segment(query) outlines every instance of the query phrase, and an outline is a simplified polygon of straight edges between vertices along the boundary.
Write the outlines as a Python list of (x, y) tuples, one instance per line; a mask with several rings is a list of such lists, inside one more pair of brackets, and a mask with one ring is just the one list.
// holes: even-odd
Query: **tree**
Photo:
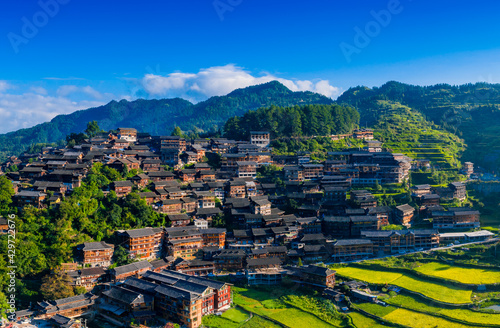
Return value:
[(12, 184), (12, 182), (5, 176), (0, 176), (0, 213), (5, 213), (10, 210), (10, 206), (12, 202), (12, 198), (14, 195), (14, 190)]
[(74, 296), (74, 292), (72, 287), (70, 285), (71, 279), (62, 269), (58, 269), (52, 274), (48, 274), (42, 278), (42, 284), (40, 289), (45, 299), (54, 300)]
[(66, 140), (67, 144), (68, 147), (72, 147), (79, 144), (83, 143), (88, 137), (86, 134), (82, 133), (76, 134), (78, 133), (71, 133), (70, 135), (66, 136)]
[(133, 260), (129, 258), (127, 250), (122, 246), (121, 245), (117, 247), (114, 253), (114, 261), (116, 266), (120, 266), (132, 263), (134, 262)]
[(97, 122), (98, 121), (92, 120), (94, 121), (88, 122), (85, 132), (91, 139), (93, 137), (102, 131)]
[(298, 266), (301, 267), (303, 266), (303, 263), (301, 258), (299, 256), (298, 262)]
[(173, 131), (172, 130), (171, 136), (174, 136), (183, 137), (183, 135), (182, 131), (179, 126), (176, 126)]

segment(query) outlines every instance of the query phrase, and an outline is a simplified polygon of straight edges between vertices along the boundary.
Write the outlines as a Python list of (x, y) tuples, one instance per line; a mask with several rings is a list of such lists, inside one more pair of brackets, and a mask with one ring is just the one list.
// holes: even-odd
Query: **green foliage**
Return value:
[(273, 138), (308, 136), (328, 136), (332, 134), (340, 134), (352, 131), (359, 124), (359, 115), (356, 110), (349, 107), (344, 107), (337, 105), (307, 105), (305, 106), (283, 107), (272, 106), (268, 108), (263, 108), (245, 113), (242, 117), (234, 117), (228, 120), (224, 126), (224, 133), (227, 138), (238, 140), (248, 140), (250, 136), (250, 131), (270, 131)]
[(383, 227), (382, 226), (382, 230), (404, 230), (407, 228), (401, 225), (391, 224)]
[(6, 215), (6, 214), (10, 212), (10, 206), (12, 203), (12, 197), (14, 194), (14, 190), (12, 184), (12, 183), (8, 178), (4, 176), (0, 176), (0, 214)]
[(82, 144), (88, 137), (86, 134), (82, 133), (70, 133), (70, 134), (66, 136), (66, 140), (68, 147), (72, 147), (76, 145)]
[(120, 266), (132, 263), (135, 261), (131, 259), (130, 260), (127, 250), (121, 245), (116, 248), (113, 255), (114, 259), (113, 267)]
[(279, 186), (283, 184), (282, 177), (282, 168), (278, 166), (274, 165), (264, 165), (257, 169), (257, 178), (258, 178), (260, 182), (273, 183), (277, 184)]
[(500, 86), (496, 84), (480, 83), (455, 86), (445, 84), (423, 87), (391, 81), (378, 88), (357, 87), (349, 89), (338, 98), (337, 102), (349, 104), (359, 110), (365, 122), (371, 124), (377, 121), (381, 112), (377, 102), (382, 101), (388, 101), (397, 102), (421, 112), (428, 121), (440, 126), (464, 139), (469, 146), (465, 151), (463, 157), (463, 161), (470, 161), (490, 169), (496, 169), (500, 163), (500, 157), (496, 154), (500, 139), (499, 128), (500, 116)]
[(45, 299), (49, 300), (53, 300), (63, 298), (74, 296), (74, 292), (70, 285), (71, 279), (64, 271), (60, 270), (55, 272), (47, 274), (42, 280), (43, 282), (40, 289)]
[(176, 126), (172, 132), (171, 135), (172, 136), (184, 137), (183, 133), (179, 126)]
[(104, 132), (99, 126), (97, 122), (98, 121), (93, 120), (93, 121), (87, 123), (87, 127), (85, 131), (85, 132), (89, 137), (93, 137), (97, 135), (99, 133)]

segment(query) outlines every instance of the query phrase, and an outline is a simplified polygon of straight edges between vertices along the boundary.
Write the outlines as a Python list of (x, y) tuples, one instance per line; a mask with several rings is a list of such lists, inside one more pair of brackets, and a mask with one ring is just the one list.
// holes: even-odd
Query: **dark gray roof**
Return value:
[(133, 187), (134, 185), (130, 180), (126, 180), (124, 181), (114, 181), (113, 183), (114, 187)]
[(147, 261), (145, 260), (143, 261), (137, 262), (126, 265), (125, 265), (111, 269), (111, 273), (113, 271), (115, 276), (132, 272), (144, 269), (151, 268), (152, 268), (151, 264)]
[(395, 208), (397, 209), (404, 212), (410, 211), (414, 211), (415, 209), (411, 206), (407, 204), (403, 204), (405, 205), (400, 205)]
[(247, 259), (247, 268), (249, 268), (259, 266), (272, 266), (281, 265), (281, 260), (277, 257), (265, 257), (267, 258)]
[(147, 281), (143, 279), (139, 279), (134, 277), (131, 277), (124, 281), (122, 285), (123, 286), (128, 289), (129, 289), (140, 292), (141, 293), (145, 293), (154, 294), (155, 290), (158, 285), (154, 283)]
[(104, 291), (103, 295), (116, 301), (125, 304), (138, 304), (146, 302), (152, 302), (153, 298), (151, 295), (145, 295), (131, 290), (123, 287), (116, 286), (112, 286), (111, 289)]
[(130, 238), (136, 238), (141, 237), (154, 235), (156, 233), (154, 229), (149, 227), (146, 228), (130, 230), (127, 230), (123, 233), (125, 234)]
[(310, 274), (322, 276), (327, 276), (331, 275), (335, 273), (335, 271), (328, 268), (314, 265), (306, 265), (308, 266), (299, 267), (298, 269), (303, 272)]
[(375, 216), (368, 215), (364, 216), (350, 216), (350, 218), (352, 222), (365, 221), (378, 221), (378, 218)]
[(99, 250), (110, 249), (114, 248), (114, 245), (111, 245), (106, 243), (102, 241), (98, 242), (85, 242), (84, 244), (83, 251)]
[(342, 240), (338, 240), (334, 243), (332, 244), (335, 246), (344, 246), (357, 245), (361, 245), (372, 244), (371, 240), (365, 239), (340, 239)]
[(168, 215), (168, 219), (171, 221), (181, 221), (190, 220), (189, 216), (187, 214), (183, 213), (181, 214), (170, 214)]
[(273, 253), (286, 253), (287, 251), (287, 247), (285, 246), (267, 246), (267, 247), (255, 249), (252, 249), (251, 252), (254, 255), (264, 254)]

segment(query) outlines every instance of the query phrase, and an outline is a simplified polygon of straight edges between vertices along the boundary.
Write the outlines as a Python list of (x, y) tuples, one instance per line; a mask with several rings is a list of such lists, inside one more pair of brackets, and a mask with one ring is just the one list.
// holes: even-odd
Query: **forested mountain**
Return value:
[(331, 99), (316, 93), (308, 92), (293, 92), (280, 83), (274, 81), (269, 83), (236, 90), (225, 96), (213, 97), (195, 105), (185, 100), (177, 98), (173, 99), (146, 100), (142, 99), (129, 102), (125, 100), (111, 102), (103, 106), (79, 111), (66, 115), (59, 115), (49, 122), (38, 125), (34, 127), (0, 135), (0, 160), (10, 155), (16, 155), (25, 150), (32, 144), (38, 143), (55, 142), (62, 140), (72, 132), (82, 132), (89, 121), (96, 120), (101, 128), (105, 130), (115, 129), (119, 127), (133, 127), (142, 132), (146, 132), (156, 135), (170, 134), (176, 125), (185, 131), (216, 131), (232, 116), (241, 115), (250, 110), (273, 105), (280, 106), (291, 106), (299, 104), (329, 104), (334, 103)]
[(348, 104), (358, 109), (361, 115), (361, 125), (369, 125), (374, 124), (385, 110), (379, 101), (388, 101), (397, 102), (419, 111), (428, 119), (463, 138), (468, 147), (463, 156), (463, 160), (469, 160), (491, 169), (497, 169), (500, 165), (500, 84), (477, 83), (458, 86), (453, 86), (445, 84), (424, 87), (405, 84), (392, 81), (378, 87), (371, 88), (363, 87), (351, 88), (339, 97), (336, 102)]
[(333, 134), (341, 134), (350, 132), (359, 125), (359, 113), (354, 109), (348, 106), (330, 105), (306, 105), (304, 106), (282, 107), (272, 106), (269, 108), (263, 108), (253, 111), (249, 111), (240, 117), (236, 116), (229, 119), (224, 126), (224, 135), (230, 139), (241, 140), (248, 140), (250, 135), (250, 131), (270, 131), (272, 138), (310, 136), (327, 136)]

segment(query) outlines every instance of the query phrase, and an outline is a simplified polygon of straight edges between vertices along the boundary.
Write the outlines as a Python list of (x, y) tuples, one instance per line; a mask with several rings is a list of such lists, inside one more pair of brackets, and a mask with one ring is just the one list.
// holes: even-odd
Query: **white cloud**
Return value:
[(30, 92), (31, 91), (35, 93), (43, 95), (47, 95), (48, 93), (48, 92), (45, 88), (41, 87), (38, 87), (34, 86), (30, 88)]
[(0, 80), (0, 92), (3, 92), (12, 87), (7, 81)]
[(79, 93), (90, 96), (95, 99), (100, 99), (104, 98), (104, 95), (90, 86), (80, 87), (73, 85), (63, 85), (57, 89), (57, 94), (60, 96), (65, 97), (71, 95), (69, 94), (74, 94)]
[(87, 100), (79, 101), (73, 101), (67, 98), (59, 96), (49, 96), (32, 92), (28, 92), (21, 94), (10, 94), (0, 93), (0, 115), (3, 119), (0, 122), (0, 133), (4, 133), (17, 130), (23, 128), (28, 128), (41, 123), (49, 121), (56, 116), (60, 114), (68, 114), (81, 109), (103, 105), (103, 101), (91, 101)]
[(227, 94), (236, 89), (277, 80), (293, 91), (311, 91), (320, 93), (331, 98), (336, 98), (341, 92), (340, 88), (330, 85), (329, 80), (318, 80), (314, 81), (306, 80), (293, 80), (280, 78), (268, 73), (261, 76), (255, 76), (240, 67), (230, 64), (231, 65), (212, 67), (200, 70), (198, 73), (181, 73), (183, 72), (172, 73), (165, 76), (156, 74), (148, 74), (143, 77), (141, 83), (145, 91), (152, 96), (177, 97), (181, 97), (197, 101), (205, 99), (212, 96), (219, 96)]

